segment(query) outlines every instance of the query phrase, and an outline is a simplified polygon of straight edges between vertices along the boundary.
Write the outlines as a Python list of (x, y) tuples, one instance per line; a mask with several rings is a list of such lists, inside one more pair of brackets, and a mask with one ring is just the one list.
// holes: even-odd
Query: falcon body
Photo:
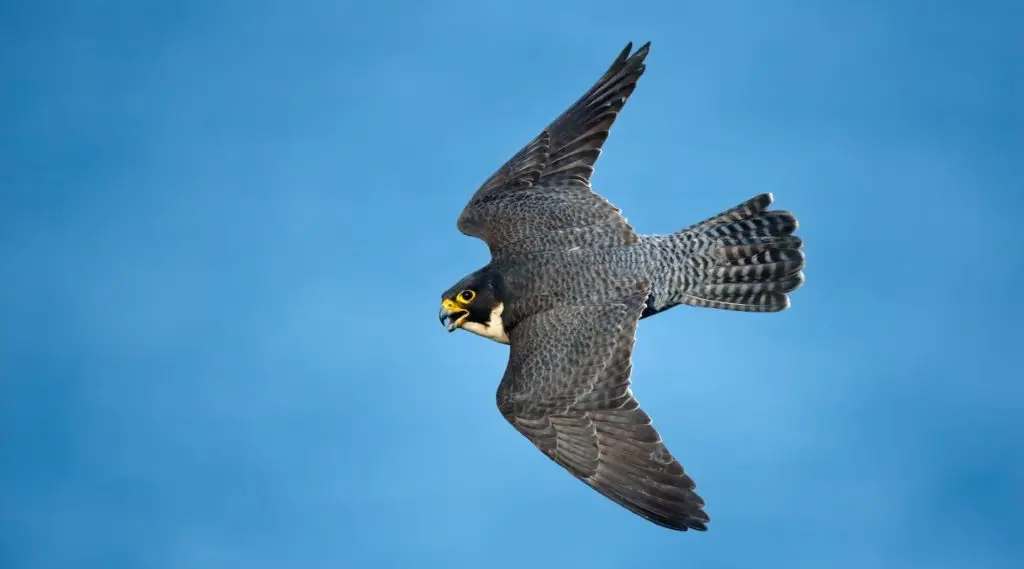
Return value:
[(773, 197), (766, 193), (670, 235), (639, 236), (615, 207), (591, 189), (590, 175), (610, 128), (644, 71), (649, 43), (633, 53), (629, 44), (592, 88), (496, 172), (475, 193), (458, 219), (458, 230), (488, 242), (492, 261), (443, 292), (440, 318), (450, 331), (460, 328), (511, 346), (509, 361), (497, 392), (497, 405), (503, 416), (552, 460), (607, 497), (652, 522), (675, 530), (705, 530), (708, 518), (692, 481), (666, 446), (633, 395), (630, 382), (632, 353), (638, 321), (681, 304), (753, 312), (776, 312), (789, 307), (788, 293), (802, 285), (804, 259), (795, 218), (789, 212), (768, 210)]

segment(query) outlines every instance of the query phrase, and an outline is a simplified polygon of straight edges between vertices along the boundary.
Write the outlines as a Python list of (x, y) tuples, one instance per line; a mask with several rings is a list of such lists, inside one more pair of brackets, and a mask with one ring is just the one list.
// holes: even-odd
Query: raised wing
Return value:
[(644, 61), (649, 51), (649, 42), (630, 55), (632, 46), (630, 42), (605, 73), (584, 95), (490, 177), (474, 194), (458, 219), (458, 229), (465, 234), (480, 238), (487, 242), (493, 254), (540, 251), (578, 246), (606, 247), (634, 243), (638, 238), (618, 209), (590, 189), (590, 177), (611, 127), (645, 69)]
[(636, 328), (650, 285), (646, 282), (637, 283), (632, 293), (618, 301), (598, 304), (563, 306), (526, 318), (511, 331), (510, 359), (496, 398), (503, 416), (550, 458), (599, 492), (633, 512), (661, 526), (677, 530), (705, 530), (709, 517), (702, 511), (703, 501), (694, 491), (695, 485), (665, 446), (649, 417), (640, 407), (630, 390), (631, 359)]

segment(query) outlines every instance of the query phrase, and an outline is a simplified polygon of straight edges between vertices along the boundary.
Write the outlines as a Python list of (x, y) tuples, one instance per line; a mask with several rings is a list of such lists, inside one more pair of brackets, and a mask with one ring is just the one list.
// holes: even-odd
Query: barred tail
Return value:
[(767, 211), (772, 199), (771, 193), (764, 193), (678, 233), (694, 254), (688, 257), (686, 270), (690, 286), (684, 291), (683, 302), (694, 306), (753, 312), (778, 312), (791, 306), (788, 294), (802, 285), (804, 261), (801, 239), (793, 234), (799, 226), (796, 218), (788, 211)]

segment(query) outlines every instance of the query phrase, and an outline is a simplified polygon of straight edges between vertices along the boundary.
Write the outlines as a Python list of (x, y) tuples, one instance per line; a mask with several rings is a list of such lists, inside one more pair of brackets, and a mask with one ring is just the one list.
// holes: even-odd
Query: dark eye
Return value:
[(465, 290), (460, 293), (459, 297), (462, 302), (467, 303), (471, 302), (475, 298), (475, 293), (470, 290)]

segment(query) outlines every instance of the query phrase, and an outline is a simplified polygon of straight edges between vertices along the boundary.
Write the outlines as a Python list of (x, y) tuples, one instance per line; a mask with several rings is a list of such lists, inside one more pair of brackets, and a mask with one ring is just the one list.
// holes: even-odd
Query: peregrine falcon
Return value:
[(611, 127), (644, 71), (649, 42), (633, 53), (629, 43), (599, 80), (586, 93), (483, 183), (458, 217), (458, 230), (487, 242), (492, 260), (442, 293), (440, 318), (449, 331), (462, 329), (510, 346), (508, 363), (495, 396), (502, 416), (548, 457), (600, 493), (650, 522), (675, 530), (706, 530), (709, 519), (693, 482), (665, 445), (630, 389), (631, 359), (638, 321), (681, 304), (747, 312), (777, 312), (790, 307), (789, 293), (802, 286), (804, 259), (795, 217), (789, 211), (769, 210), (772, 194), (764, 193), (701, 222), (669, 235), (638, 235), (617, 208), (592, 190), (589, 179)]

